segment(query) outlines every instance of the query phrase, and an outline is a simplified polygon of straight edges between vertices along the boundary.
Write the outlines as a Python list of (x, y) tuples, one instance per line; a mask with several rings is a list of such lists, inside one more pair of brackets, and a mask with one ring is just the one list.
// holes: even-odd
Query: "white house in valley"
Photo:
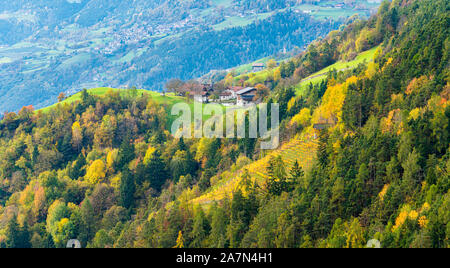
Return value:
[(203, 91), (200, 93), (195, 93), (194, 96), (194, 100), (197, 102), (203, 103), (207, 103), (209, 102), (209, 98), (210, 94), (208, 91)]

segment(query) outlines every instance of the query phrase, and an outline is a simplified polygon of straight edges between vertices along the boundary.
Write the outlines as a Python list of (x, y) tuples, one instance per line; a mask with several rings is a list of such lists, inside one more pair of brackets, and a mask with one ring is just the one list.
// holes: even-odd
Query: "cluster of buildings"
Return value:
[(216, 102), (220, 103), (224, 105), (229, 105), (246, 106), (251, 104), (256, 103), (255, 97), (257, 90), (255, 87), (238, 87), (236, 86), (228, 88), (219, 94), (219, 99), (211, 99), (214, 91), (213, 86), (208, 85), (204, 85), (203, 89), (200, 93), (196, 93), (194, 96), (195, 101), (203, 103)]
[(189, 17), (183, 20), (168, 24), (162, 24), (155, 26), (157, 27), (152, 28), (152, 35), (160, 35), (171, 34), (176, 33), (187, 28), (191, 28), (196, 26), (200, 24), (200, 20), (199, 19), (195, 19), (191, 14)]
[(227, 89), (220, 94), (220, 102), (224, 102), (232, 100), (236, 100), (236, 105), (239, 106), (244, 106), (249, 105), (256, 102), (255, 98), (257, 89), (253, 87), (245, 87), (247, 88), (239, 87), (232, 87)]
[[(170, 23), (161, 24), (155, 25), (153, 23), (149, 23), (143, 22), (144, 23), (135, 24), (129, 27), (122, 29), (118, 32), (115, 32), (111, 41), (105, 44), (99, 44), (93, 49), (107, 55), (111, 55), (115, 53), (115, 51), (119, 49), (125, 45), (133, 44), (137, 44), (145, 40), (150, 36), (166, 36), (178, 33), (187, 29), (192, 28), (200, 24), (200, 20), (193, 17), (194, 16), (190, 16), (183, 20)], [(108, 34), (105, 31), (104, 35)]]

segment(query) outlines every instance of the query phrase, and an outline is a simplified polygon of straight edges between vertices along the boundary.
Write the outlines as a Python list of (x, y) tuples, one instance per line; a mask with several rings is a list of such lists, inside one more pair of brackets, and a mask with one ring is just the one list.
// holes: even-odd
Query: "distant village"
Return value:
[[(181, 20), (155, 25), (149, 21), (141, 24), (134, 24), (130, 27), (122, 30), (120, 32), (114, 33), (113, 38), (111, 38), (111, 42), (104, 44), (98, 44), (92, 49), (95, 51), (107, 55), (111, 55), (115, 53), (115, 51), (121, 48), (125, 45), (133, 44), (134, 45), (141, 43), (143, 40), (147, 40), (149, 36), (162, 38), (182, 32), (188, 29), (192, 29), (204, 24), (204, 19), (191, 15)], [(311, 14), (323, 8), (345, 9), (360, 10), (358, 11), (368, 10), (369, 8), (363, 3), (352, 0), (339, 1), (326, 3), (319, 6), (320, 0), (314, 1), (304, 1), (307, 3), (311, 2), (312, 6), (316, 5), (318, 8), (306, 9), (294, 9), (294, 12), (299, 13)], [(228, 13), (222, 17), (222, 21), (223, 21), (234, 16), (244, 18), (248, 16), (255, 16), (258, 14), (253, 10), (246, 10), (240, 11), (233, 9), (228, 11)], [(378, 3), (383, 0), (368, 0), (367, 3)], [(140, 45), (144, 46), (145, 42)]]

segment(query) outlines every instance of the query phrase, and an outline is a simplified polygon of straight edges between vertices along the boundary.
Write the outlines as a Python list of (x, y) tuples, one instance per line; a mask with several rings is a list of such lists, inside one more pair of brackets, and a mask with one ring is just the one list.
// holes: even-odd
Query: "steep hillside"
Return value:
[[(201, 208), (193, 208), (192, 215), (196, 222), (207, 221), (211, 230), (203, 242), (208, 245), (238, 247), (364, 247), (366, 242), (373, 238), (378, 239), (383, 247), (448, 247), (449, 224), (450, 219), (445, 211), (449, 209), (449, 125), (450, 121), (449, 98), (449, 4), (445, 1), (410, 1), (402, 3), (383, 4), (376, 19), (371, 19), (366, 26), (359, 27), (355, 34), (350, 34), (340, 40), (335, 52), (353, 40), (357, 51), (360, 40), (376, 45), (366, 54), (374, 60), (364, 63), (357, 57), (358, 66), (348, 69), (340, 62), (333, 64), (340, 72), (332, 72), (325, 76), (325, 89), (322, 93), (322, 84), (307, 89), (302, 96), (291, 99), (287, 107), (295, 107), (301, 103), (312, 106), (304, 108), (285, 125), (287, 131), (305, 132), (314, 124), (327, 124), (330, 128), (320, 131), (316, 161), (311, 161), (313, 167), (304, 177), (289, 164), (265, 158), (231, 172), (211, 178), (212, 188), (199, 195), (195, 187), (181, 194), (178, 202), (170, 203), (157, 214), (153, 213), (148, 220), (155, 223), (186, 208), (186, 200), (193, 200), (192, 204), (200, 204), (212, 219), (203, 218)], [(318, 72), (319, 66), (306, 69), (311, 62), (308, 58), (317, 53), (323, 58), (328, 45), (335, 40), (331, 38), (318, 44), (299, 59), (290, 62), (296, 69), (286, 73), (286, 80), (272, 81), (267, 72), (234, 78), (229, 75), (224, 83), (256, 84), (252, 79), (273, 87), (283, 96), (283, 87), (294, 85), (300, 80), (327, 72), (331, 67)], [(274, 155), (299, 157), (303, 155), (292, 152), (294, 139)], [(347, 58), (349, 51), (344, 49), (338, 57)], [(297, 184), (294, 190), (288, 185), (296, 178)], [(191, 243), (195, 248), (198, 228)], [(174, 231), (169, 227), (164, 231)]]
[(325, 80), (330, 72), (339, 72), (351, 70), (355, 69), (361, 64), (365, 64), (369, 63), (373, 61), (376, 53), (380, 49), (379, 47), (375, 47), (371, 49), (358, 54), (354, 60), (350, 61), (340, 61), (329, 66), (303, 79), (296, 87), (297, 94), (302, 94), (308, 86), (317, 84)]
[(310, 171), (315, 159), (318, 146), (318, 141), (312, 135), (308, 140), (294, 139), (284, 145), (279, 149), (270, 153), (263, 158), (245, 166), (234, 172), (226, 172), (210, 179), (213, 181), (217, 181), (202, 195), (192, 200), (193, 204), (208, 205), (214, 202), (219, 202), (226, 198), (232, 198), (233, 193), (242, 188), (244, 179), (250, 176), (251, 180), (251, 184), (256, 183), (259, 187), (264, 188), (269, 175), (266, 173), (266, 169), (271, 159), (280, 156), (285, 165), (286, 170), (291, 170), (296, 161), (302, 169), (306, 171)]
[[(351, 71), (362, 65), (372, 62), (377, 52), (380, 53), (381, 48), (377, 46), (357, 54), (353, 60), (341, 60), (322, 69), (302, 79), (295, 87), (297, 94), (301, 94), (311, 85), (309, 84), (315, 85), (325, 80), (330, 73), (337, 72)], [(238, 75), (232, 79), (234, 79), (234, 84), (237, 84), (245, 86), (254, 86), (261, 83), (266, 84), (273, 82), (274, 78), (277, 76), (281, 76), (281, 67), (278, 67), (257, 72), (251, 72), (249, 66), (241, 66), (236, 69), (233, 69), (232, 72)], [(267, 62), (271, 58), (267, 58), (257, 62)], [(289, 61), (290, 60), (284, 60), (280, 62)], [(241, 72), (245, 72), (245, 74), (240, 74)]]

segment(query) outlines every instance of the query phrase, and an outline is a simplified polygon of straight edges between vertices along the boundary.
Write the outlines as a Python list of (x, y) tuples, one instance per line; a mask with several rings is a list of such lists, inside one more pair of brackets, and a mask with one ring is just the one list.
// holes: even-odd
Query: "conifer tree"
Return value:
[(82, 226), (80, 234), (80, 240), (86, 244), (89, 241), (95, 236), (96, 230), (96, 226), (95, 215), (94, 210), (90, 201), (89, 198), (85, 198), (81, 205), (81, 212)]
[(83, 154), (79, 154), (73, 166), (69, 168), (69, 176), (72, 180), (76, 180), (84, 176), (85, 175), (85, 171), (83, 167), (86, 165), (86, 160)]
[(6, 230), (6, 247), (11, 248), (29, 248), (31, 247), (30, 238), (30, 233), (29, 228), (27, 223), (25, 222), (23, 226), (21, 228), (17, 221), (17, 217), (15, 216), (14, 215), (8, 223)]
[(209, 225), (204, 212), (202, 208), (198, 207), (196, 214), (195, 214), (193, 227), (191, 235), (192, 239), (192, 244), (191, 242), (190, 247), (199, 248), (201, 248), (206, 237), (207, 237), (207, 233), (209, 232)]
[(297, 160), (296, 160), (293, 167), (292, 168), (290, 172), (291, 179), (294, 184), (299, 182), (302, 180), (304, 176), (304, 172), (302, 168), (299, 164)]
[(159, 151), (155, 151), (151, 159), (151, 160), (146, 167), (146, 170), (148, 178), (149, 178), (151, 187), (158, 191), (160, 191), (162, 187), (168, 178), (169, 176), (165, 168), (165, 165), (161, 157), (161, 155)]
[(227, 244), (227, 240), (225, 234), (226, 234), (227, 224), (227, 217), (225, 212), (223, 208), (218, 206), (217, 204), (214, 204), (211, 209), (212, 213), (211, 220), (211, 230), (209, 239), (211, 247), (224, 248)]
[(132, 207), (134, 202), (135, 184), (134, 178), (134, 174), (132, 174), (128, 168), (125, 168), (122, 173), (122, 175), (120, 187), (120, 196), (121, 206), (128, 209)]
[(116, 170), (122, 170), (128, 163), (134, 159), (135, 155), (135, 150), (134, 146), (131, 142), (129, 137), (126, 137), (122, 142), (119, 149), (118, 159), (117, 163)]
[(9, 248), (19, 248), (20, 246), (21, 235), (20, 234), (20, 227), (17, 221), (17, 219), (14, 215), (8, 223), (6, 231), (6, 238), (7, 236), (6, 246)]

